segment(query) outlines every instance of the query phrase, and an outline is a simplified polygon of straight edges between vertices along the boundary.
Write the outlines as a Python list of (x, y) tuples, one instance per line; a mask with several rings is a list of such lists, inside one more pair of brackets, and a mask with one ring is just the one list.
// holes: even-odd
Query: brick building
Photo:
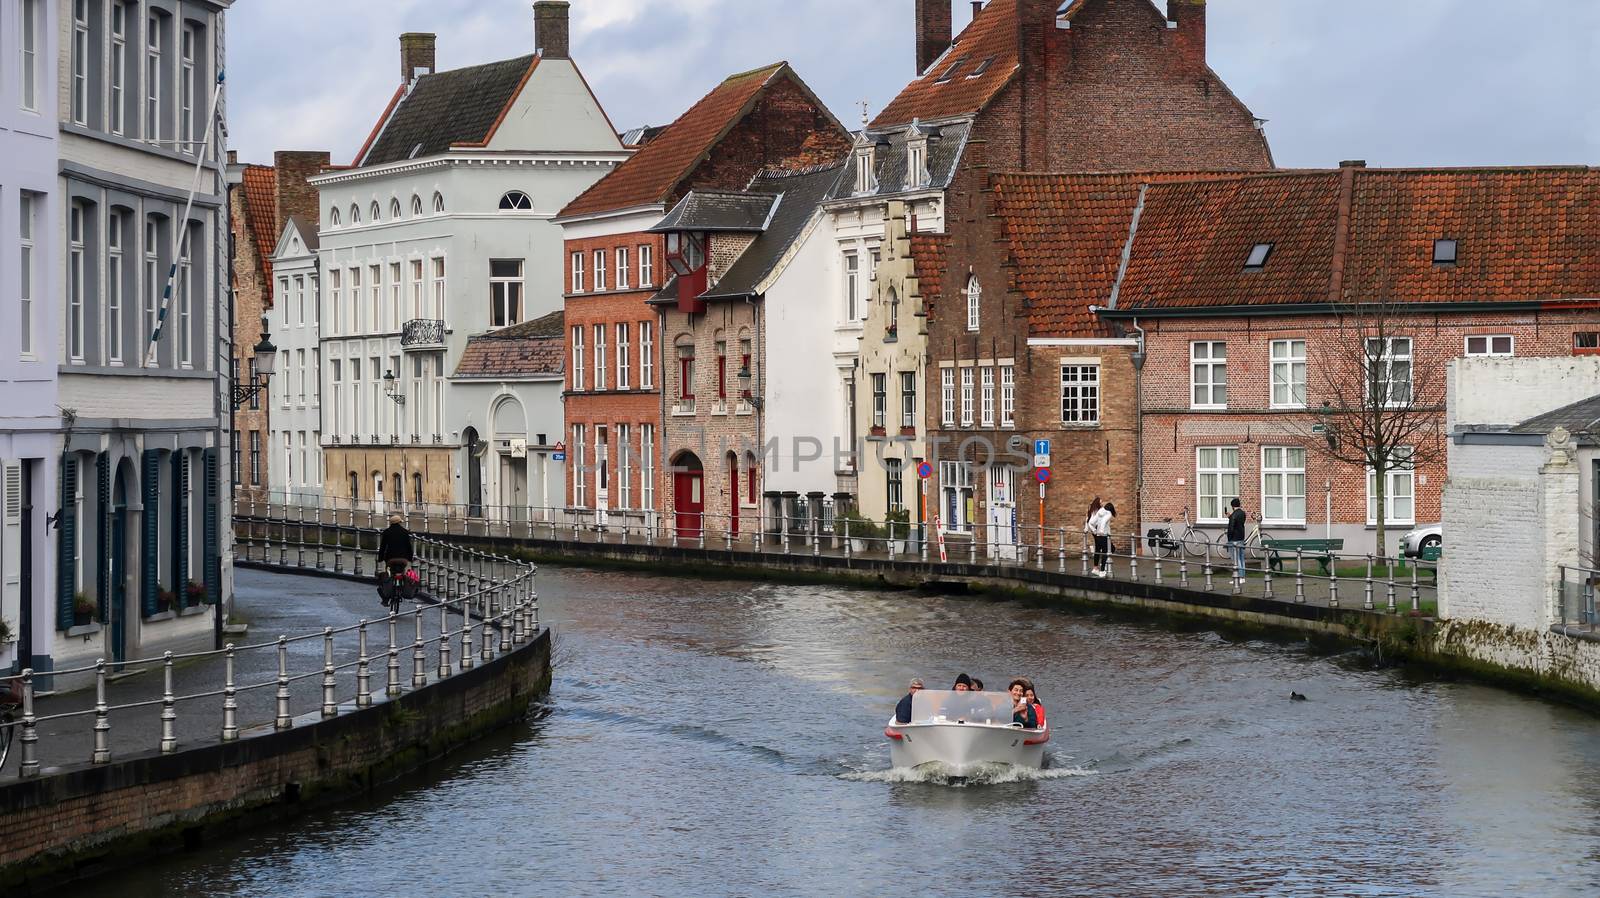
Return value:
[(794, 168), (831, 161), (849, 148), (848, 135), (785, 62), (729, 77), (641, 147), (633, 156), (566, 206), (557, 220), (566, 235), (566, 326), (569, 333), (565, 416), (569, 469), (567, 503), (573, 513), (600, 526), (619, 516), (634, 524), (654, 521), (653, 515), (673, 506), (661, 433), (665, 355), (659, 311), (646, 304), (668, 279), (665, 238), (650, 230), (692, 189), (743, 191), (758, 173), (769, 168)]
[(1100, 319), (1124, 333), (1142, 332), (1145, 343), (1140, 437), (1144, 525), (1186, 512), (1218, 533), (1228, 500), (1239, 496), (1272, 535), (1343, 538), (1346, 552), (1377, 552), (1377, 476), (1366, 465), (1338, 459), (1328, 447), (1364, 440), (1354, 417), (1372, 406), (1370, 389), (1386, 390), (1386, 406), (1413, 410), (1416, 421), (1384, 483), (1388, 553), (1400, 529), (1438, 521), (1445, 476), (1445, 370), (1451, 359), (1479, 356), (1564, 356), (1600, 352), (1600, 269), (1592, 251), (1600, 242), (1600, 221), (1571, 213), (1600, 201), (1600, 172), (1584, 168), (1373, 170), (1349, 162), (1340, 170), (1256, 175), (1205, 181), (1147, 184), (1127, 244), (1125, 269), (1101, 303)]
[(927, 302), (926, 424), (941, 523), (948, 537), (982, 539), (992, 555), (1011, 555), (1017, 542), (1034, 542), (1041, 504), (1032, 481), (1032, 439), (1050, 437), (1057, 476), (1045, 494), (1044, 526), (1078, 528), (1093, 496), (1122, 500), (1125, 516), (1135, 495), (1133, 341), (1096, 321), (1088, 307), (1113, 276), (1137, 195), (1139, 180), (1106, 175), (1034, 179), (1000, 172), (1259, 171), (1273, 166), (1259, 122), (1206, 64), (1206, 5), (1196, 0), (1170, 0), (1164, 13), (1147, 0), (1078, 0), (1065, 6), (1043, 0), (989, 0), (960, 35), (950, 41), (950, 3), (923, 0), (917, 10), (919, 76), (875, 118), (870, 131), (965, 124), (964, 150), (944, 196), (942, 262), (938, 277), (918, 282)]

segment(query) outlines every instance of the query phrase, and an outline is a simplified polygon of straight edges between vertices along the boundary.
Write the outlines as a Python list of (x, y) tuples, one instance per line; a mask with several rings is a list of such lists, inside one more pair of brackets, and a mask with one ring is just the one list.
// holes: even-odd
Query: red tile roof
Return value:
[[(1218, 182), (1154, 185), (1149, 189), (1128, 269), (1119, 291), (1118, 309), (1200, 309), (1226, 306), (1348, 303), (1379, 300), (1403, 303), (1600, 300), (1600, 170), (1585, 168), (1371, 170), (1355, 167), (1334, 171), (1242, 176)], [(1433, 250), (1436, 239), (1458, 240), (1458, 261), (1453, 265), (1434, 265)], [(1253, 245), (1272, 242), (1273, 250), (1261, 271), (1245, 270), (1245, 261)]]
[(917, 233), (910, 236), (914, 273), (918, 280), (918, 290), (925, 310), (937, 301), (942, 291), (942, 282), (946, 272), (949, 242), (949, 235), (940, 233)]
[(452, 377), (486, 379), (563, 375), (565, 359), (563, 312), (558, 311), (527, 322), (470, 338)]
[(560, 214), (564, 216), (582, 215), (667, 202), (683, 179), (687, 177), (748, 110), (766, 87), (792, 71), (785, 61), (732, 76), (722, 82), (634, 155), (574, 199)]
[[(906, 87), (871, 123), (871, 128), (882, 128), (909, 123), (914, 119), (928, 120), (975, 113), (985, 107), (1013, 77), (1019, 65), (1018, 37), (1024, 0), (991, 0), (956, 38), (952, 48), (921, 77)], [(939, 81), (940, 77), (959, 61), (960, 66), (947, 81)], [(972, 76), (987, 59), (988, 65), (981, 75)]]
[(274, 252), (279, 234), (279, 224), (276, 219), (277, 211), (277, 186), (275, 169), (269, 166), (245, 165), (242, 177), (244, 205), (250, 235), (259, 260), (259, 269), (263, 278), (262, 302), (265, 308), (271, 308), (273, 280), (270, 258)]

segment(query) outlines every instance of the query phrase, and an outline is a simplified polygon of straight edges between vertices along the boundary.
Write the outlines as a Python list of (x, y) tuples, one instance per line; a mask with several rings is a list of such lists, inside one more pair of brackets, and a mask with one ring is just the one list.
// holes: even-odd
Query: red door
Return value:
[(729, 486), (731, 526), (731, 533), (737, 538), (739, 531), (739, 512), (740, 508), (739, 485), (739, 475), (736, 459), (730, 456), (729, 479)]
[(701, 531), (704, 506), (703, 485), (703, 471), (676, 472), (674, 476), (674, 496), (677, 532), (680, 538), (699, 538)]

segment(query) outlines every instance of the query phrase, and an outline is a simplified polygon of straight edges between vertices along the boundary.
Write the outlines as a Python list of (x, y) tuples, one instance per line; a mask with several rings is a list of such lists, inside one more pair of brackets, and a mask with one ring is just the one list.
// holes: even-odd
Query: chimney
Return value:
[(279, 151), (274, 154), (277, 192), (277, 223), (280, 230), (291, 216), (299, 216), (314, 226), (320, 219), (320, 206), (317, 189), (307, 183), (307, 179), (320, 173), (331, 165), (331, 155), (325, 151)]
[(534, 5), (536, 46), (543, 57), (549, 59), (570, 59), (569, 3), (564, 0), (538, 0)]
[(436, 69), (436, 35), (431, 33), (405, 33), (400, 36), (402, 73), (403, 83), (410, 84), (419, 75), (432, 74)]
[(1174, 37), (1173, 45), (1180, 59), (1186, 66), (1195, 70), (1203, 70), (1206, 66), (1206, 0), (1168, 0), (1168, 28), (1173, 31)]
[(917, 74), (924, 74), (951, 45), (953, 24), (953, 0), (915, 0)]

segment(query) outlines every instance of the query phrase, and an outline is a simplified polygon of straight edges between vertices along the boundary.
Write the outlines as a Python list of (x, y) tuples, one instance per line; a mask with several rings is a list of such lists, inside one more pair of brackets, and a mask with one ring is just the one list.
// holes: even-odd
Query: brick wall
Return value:
[(307, 182), (309, 178), (319, 174), (331, 164), (330, 154), (325, 151), (279, 151), (274, 154), (274, 168), (277, 174), (277, 220), (281, 226), (287, 222), (291, 216), (299, 216), (315, 227), (320, 220), (318, 190)]
[(850, 151), (850, 136), (815, 99), (792, 79), (786, 78), (765, 90), (754, 108), (725, 135), (708, 156), (680, 185), (668, 204), (674, 203), (692, 188), (743, 190), (758, 171), (768, 168), (799, 169), (835, 162)]
[[(418, 501), (413, 494), (414, 475), (421, 474), (423, 484), (423, 501), (442, 505), (456, 502), (454, 481), (457, 456), (465, 450), (442, 448), (405, 447), (350, 447), (328, 446), (323, 449), (325, 468), (323, 493), (332, 498), (374, 500), (374, 472), (381, 472), (385, 479), (383, 498), (394, 503), (393, 476), (398, 473), (404, 478), (404, 495), (407, 503)], [(358, 475), (359, 496), (351, 496), (349, 475), (353, 472)]]
[[(233, 273), (234, 283), (233, 328), (234, 354), (238, 376), (236, 383), (248, 384), (255, 347), (260, 341), (262, 317), (270, 303), (268, 296), (269, 288), (262, 277), (261, 260), (251, 228), (243, 186), (236, 186), (229, 192), (230, 218), (234, 250)], [(239, 479), (241, 493), (264, 499), (269, 485), (269, 468), (275, 459), (270, 449), (269, 390), (259, 392), (255, 410), (248, 401), (234, 413), (232, 428), (240, 433), (241, 470), (231, 473)], [(249, 455), (250, 433), (259, 431), (262, 449), (259, 461), (259, 486), (250, 486)]]

